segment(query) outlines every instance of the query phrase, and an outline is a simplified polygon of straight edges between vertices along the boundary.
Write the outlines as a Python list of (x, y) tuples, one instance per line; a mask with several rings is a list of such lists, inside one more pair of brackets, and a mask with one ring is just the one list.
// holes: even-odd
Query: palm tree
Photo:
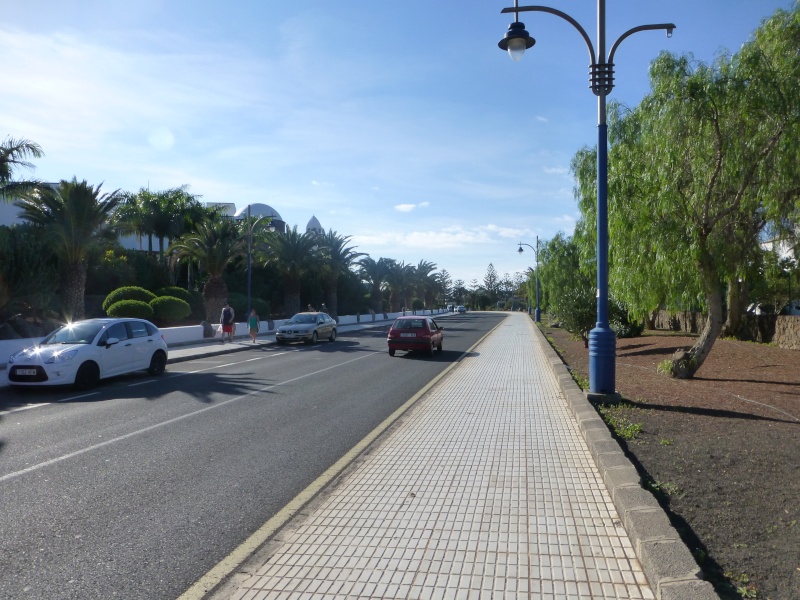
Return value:
[(300, 297), (301, 283), (304, 277), (318, 268), (324, 253), (317, 235), (312, 233), (299, 233), (297, 226), (283, 234), (275, 232), (259, 236), (261, 240), (256, 251), (266, 266), (272, 266), (276, 268), (283, 280), (284, 294), (284, 313), (291, 315), (299, 311), (301, 306)]
[(391, 312), (398, 312), (402, 306), (408, 308), (407, 295), (412, 286), (412, 282), (415, 269), (413, 265), (408, 265), (404, 262), (398, 262), (391, 259), (387, 259), (391, 261), (388, 266), (388, 270), (385, 281), (390, 293), (389, 302)]
[(390, 265), (393, 261), (391, 259), (381, 258), (377, 261), (368, 256), (366, 256), (357, 262), (359, 266), (359, 275), (363, 281), (367, 282), (370, 288), (371, 306), (373, 311), (377, 313), (383, 312), (382, 297), (382, 290), (388, 274)]
[(326, 290), (328, 312), (334, 319), (338, 319), (338, 298), (337, 285), (341, 274), (349, 270), (357, 258), (366, 254), (355, 252), (353, 248), (347, 246), (351, 236), (339, 236), (333, 229), (317, 237), (324, 251), (323, 263), (321, 271)]
[(435, 275), (433, 273), (437, 268), (436, 264), (421, 259), (419, 263), (415, 268), (414, 272), (417, 297), (423, 300), (425, 308), (432, 309), (434, 295), (437, 283)]
[(113, 213), (122, 199), (118, 190), (111, 193), (100, 194), (101, 185), (93, 187), (85, 181), (79, 182), (74, 177), (71, 181), (62, 180), (57, 189), (37, 187), (16, 201), (15, 205), (22, 210), (20, 217), (42, 228), (46, 242), (54, 252), (60, 264), (60, 292), (62, 299), (62, 310), (65, 317), (70, 320), (83, 319), (85, 312), (84, 300), (88, 254), (101, 240), (116, 239), (116, 234), (113, 230)]
[(223, 218), (218, 220), (207, 220), (197, 224), (194, 232), (186, 233), (176, 240), (169, 248), (173, 263), (186, 259), (197, 261), (202, 269), (208, 273), (209, 277), (204, 286), (202, 293), (207, 321), (215, 320), (220, 313), (228, 295), (228, 289), (223, 277), (226, 268), (235, 260), (247, 254), (247, 241), (238, 224), (231, 220)]
[(446, 305), (451, 296), (453, 284), (452, 279), (449, 273), (446, 269), (442, 269), (436, 277), (436, 293), (441, 300), (440, 305)]
[(17, 168), (24, 168), (33, 169), (34, 165), (26, 160), (30, 158), (40, 158), (44, 155), (41, 147), (37, 144), (28, 140), (16, 139), (8, 137), (0, 144), (0, 197), (6, 201), (32, 191), (40, 184), (35, 181), (12, 181), (13, 172)]
[(197, 218), (199, 203), (196, 196), (188, 193), (188, 186), (184, 185), (180, 187), (154, 192), (142, 187), (136, 194), (126, 193), (124, 203), (120, 206), (118, 220), (121, 231), (148, 237), (148, 253), (153, 255), (153, 237), (159, 240), (159, 259), (163, 262), (165, 245), (191, 229), (191, 220)]

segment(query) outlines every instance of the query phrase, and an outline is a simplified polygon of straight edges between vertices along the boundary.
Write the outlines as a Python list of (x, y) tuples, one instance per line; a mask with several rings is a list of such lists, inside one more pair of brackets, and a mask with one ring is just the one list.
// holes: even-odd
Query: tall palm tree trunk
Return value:
[(85, 265), (81, 263), (74, 265), (65, 265), (61, 272), (60, 281), (60, 287), (62, 302), (62, 308), (64, 316), (68, 321), (76, 321), (84, 318), (85, 314), (85, 302), (84, 298), (87, 275)]
[(202, 294), (206, 318), (209, 323), (218, 323), (221, 315), (224, 304), (227, 299), (228, 291), (227, 285), (221, 276), (211, 276), (204, 286)]
[(335, 285), (329, 289), (326, 295), (327, 302), (328, 314), (338, 322), (338, 291)]

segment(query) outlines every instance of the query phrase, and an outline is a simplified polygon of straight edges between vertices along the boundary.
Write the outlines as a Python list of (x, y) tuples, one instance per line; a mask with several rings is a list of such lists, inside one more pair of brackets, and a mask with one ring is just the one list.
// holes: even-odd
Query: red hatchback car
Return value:
[(396, 318), (388, 333), (387, 341), (390, 356), (394, 356), (397, 349), (410, 351), (417, 350), (423, 350), (429, 355), (433, 354), (434, 348), (442, 351), (443, 329), (432, 318), (423, 316), (405, 316)]

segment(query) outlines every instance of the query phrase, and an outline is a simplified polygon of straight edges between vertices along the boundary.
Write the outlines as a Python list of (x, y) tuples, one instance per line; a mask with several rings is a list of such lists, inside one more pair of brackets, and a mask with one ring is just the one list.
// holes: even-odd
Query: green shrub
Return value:
[(270, 303), (265, 301), (258, 298), (251, 298), (251, 308), (254, 308), (261, 320), (268, 320), (270, 316), (271, 312), (271, 307)]
[[(233, 292), (229, 292), (227, 299), (230, 306), (234, 309), (235, 315), (235, 321), (239, 322), (246, 321), (246, 314), (247, 298), (245, 294), (242, 294)], [(216, 315), (217, 319), (220, 315)]]
[[(229, 303), (235, 312), (235, 319), (238, 323), (247, 321), (247, 298), (246, 294), (232, 293), (227, 297)], [(251, 296), (251, 308), (255, 308), (256, 312), (262, 320), (268, 319), (271, 313), (271, 307), (270, 303)]]
[(192, 293), (185, 289), (175, 286), (168, 286), (159, 289), (155, 293), (156, 296), (161, 297), (171, 297), (180, 299), (190, 304), (192, 301)]
[(160, 296), (150, 301), (149, 304), (152, 309), (155, 318), (162, 321), (178, 321), (185, 318), (191, 314), (191, 306), (184, 300), (176, 297), (168, 296)]
[(637, 337), (641, 335), (644, 329), (644, 323), (630, 320), (627, 309), (623, 303), (611, 297), (608, 308), (609, 314), (609, 326), (615, 333), (617, 338), (628, 338)]
[(141, 287), (135, 286), (124, 286), (116, 289), (108, 294), (102, 305), (102, 309), (106, 311), (109, 316), (113, 316), (108, 311), (111, 306), (123, 300), (134, 300), (142, 302), (146, 304), (157, 296), (153, 293)]
[(154, 312), (152, 307), (146, 302), (139, 300), (122, 300), (110, 305), (106, 311), (108, 316), (118, 318), (122, 317), (127, 318), (133, 318), (152, 319)]

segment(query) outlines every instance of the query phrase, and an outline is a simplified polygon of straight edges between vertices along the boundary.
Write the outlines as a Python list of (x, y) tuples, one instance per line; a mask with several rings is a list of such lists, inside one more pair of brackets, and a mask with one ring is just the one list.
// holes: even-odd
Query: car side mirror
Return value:
[(119, 339), (117, 338), (112, 337), (107, 339), (105, 344), (107, 348), (111, 346), (119, 343)]

